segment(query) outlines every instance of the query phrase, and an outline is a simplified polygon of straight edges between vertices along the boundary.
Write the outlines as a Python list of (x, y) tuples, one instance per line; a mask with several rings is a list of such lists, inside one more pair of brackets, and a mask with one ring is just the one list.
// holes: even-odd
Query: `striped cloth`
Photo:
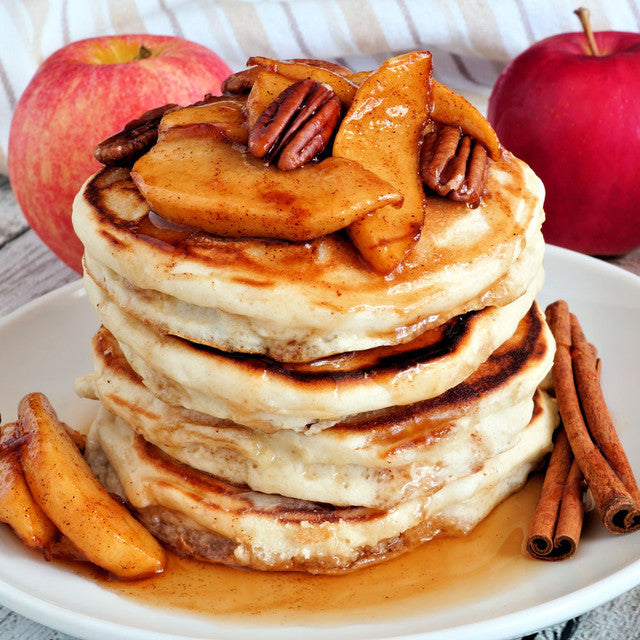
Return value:
[[(465, 95), (481, 109), (486, 108), (486, 100), (497, 75), (506, 62), (537, 40), (559, 32), (580, 30), (579, 22), (572, 12), (580, 0), (182, 0), (0, 0), (0, 173), (6, 172), (7, 146), (11, 116), (19, 98), (40, 63), (55, 50), (72, 41), (93, 36), (118, 33), (149, 33), (178, 35), (200, 43), (219, 53), (233, 69), (240, 69), (250, 55), (285, 58), (299, 57), (333, 59), (357, 70), (373, 68), (392, 54), (413, 49), (427, 49), (433, 52), (436, 78)], [(640, 31), (640, 0), (582, 0), (591, 10), (594, 30)]]

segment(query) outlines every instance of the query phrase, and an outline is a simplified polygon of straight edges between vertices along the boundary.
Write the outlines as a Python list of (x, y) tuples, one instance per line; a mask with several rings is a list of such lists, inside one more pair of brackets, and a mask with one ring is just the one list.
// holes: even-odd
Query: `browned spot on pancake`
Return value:
[[(312, 363), (299, 364), (293, 363), (281, 363), (266, 356), (233, 352), (224, 352), (218, 349), (196, 344), (177, 337), (172, 339), (180, 341), (184, 348), (204, 354), (211, 354), (216, 357), (231, 360), (237, 365), (253, 372), (267, 372), (269, 376), (283, 378), (303, 383), (333, 384), (337, 381), (344, 382), (360, 381), (363, 377), (382, 376), (392, 377), (410, 368), (451, 355), (457, 350), (461, 349), (472, 332), (473, 319), (482, 312), (474, 311), (452, 319), (440, 327), (427, 331), (428, 335), (421, 337), (422, 345), (417, 347), (413, 342), (395, 347), (380, 347), (361, 352), (354, 352), (323, 359), (317, 370)], [(347, 363), (347, 367), (343, 368), (339, 365)]]
[(539, 340), (543, 330), (543, 319), (535, 304), (520, 322), (513, 336), (500, 347), (494, 351), (483, 366), (461, 383), (432, 401), (442, 399), (444, 403), (455, 402), (472, 398), (479, 398), (489, 390), (495, 388), (504, 383), (522, 369), (524, 365), (530, 362), (538, 361), (543, 358), (548, 348), (546, 342)]
[[(404, 358), (408, 353), (445, 352), (444, 343), (453, 338), (454, 334), (461, 332), (461, 326), (466, 320), (459, 318), (455, 318), (439, 326), (427, 330), (408, 342), (387, 346), (376, 347), (359, 351), (346, 352), (304, 363), (286, 363), (287, 370), (298, 372), (307, 372), (317, 374), (324, 372), (345, 371), (353, 371), (360, 369), (370, 368)], [(470, 312), (467, 316), (466, 321), (482, 312)]]
[(520, 372), (524, 366), (533, 366), (546, 356), (549, 345), (543, 337), (543, 319), (538, 308), (534, 305), (521, 321), (513, 336), (502, 345), (471, 375), (461, 383), (436, 397), (408, 405), (393, 407), (348, 418), (329, 429), (334, 432), (357, 432), (369, 434), (371, 443), (390, 443), (388, 455), (419, 445), (428, 445), (447, 435), (452, 419), (469, 410), (488, 393), (499, 388)]
[(106, 239), (108, 243), (114, 246), (123, 248), (127, 245), (111, 233), (105, 229), (100, 229), (99, 233), (102, 237)]
[(157, 420), (161, 417), (159, 415), (153, 412), (146, 410), (138, 404), (129, 403), (116, 394), (108, 394), (109, 401), (115, 405), (127, 408), (131, 411), (147, 418), (150, 420)]
[(104, 361), (105, 365), (119, 375), (123, 376), (136, 384), (143, 384), (140, 376), (132, 369), (122, 353), (117, 342), (111, 333), (102, 325), (92, 339), (94, 351), (99, 354)]
[(275, 283), (271, 281), (261, 281), (249, 278), (237, 277), (232, 277), (231, 280), (237, 283), (260, 288), (262, 287), (267, 288), (271, 287), (275, 285)]
[(154, 445), (146, 441), (140, 435), (136, 434), (133, 446), (140, 458), (177, 479), (181, 480), (183, 485), (193, 487), (193, 491), (199, 490), (221, 495), (238, 497), (251, 489), (247, 486), (233, 484), (227, 481), (223, 481), (207, 473), (198, 471), (170, 457)]
[(533, 397), (534, 403), (534, 408), (532, 416), (532, 419), (536, 419), (541, 415), (543, 411), (542, 402), (542, 394), (540, 389), (536, 389)]

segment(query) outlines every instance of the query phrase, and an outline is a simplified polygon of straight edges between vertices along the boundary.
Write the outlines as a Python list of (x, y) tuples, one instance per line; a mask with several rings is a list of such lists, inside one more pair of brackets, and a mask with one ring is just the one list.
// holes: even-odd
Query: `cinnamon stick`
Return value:
[(545, 476), (541, 493), (528, 534), (526, 546), (528, 553), (535, 558), (544, 560), (555, 561), (567, 559), (573, 556), (576, 552), (582, 527), (583, 515), (582, 493), (583, 489), (582, 474), (573, 456), (565, 431), (561, 428), (557, 434)]
[[(599, 384), (593, 353), (586, 342), (582, 343), (580, 336), (575, 332), (580, 345), (572, 350), (571, 320), (567, 303), (559, 300), (547, 308), (547, 320), (556, 340), (557, 346), (553, 368), (553, 378), (558, 406), (571, 448), (607, 529), (616, 534), (627, 533), (640, 528), (639, 505), (612, 465), (619, 463), (621, 446), (616, 434), (615, 441), (608, 428), (596, 425), (596, 432), (607, 433), (599, 439), (611, 443), (605, 449), (613, 454), (613, 460), (609, 461), (593, 440), (582, 412), (581, 401), (590, 406), (590, 400), (584, 396), (586, 383), (594, 396), (589, 415), (600, 420), (603, 414), (602, 406), (604, 402), (602, 394), (593, 392), (590, 385)], [(574, 360), (579, 362), (574, 373)], [(578, 388), (582, 389), (582, 395), (578, 396)]]
[(580, 536), (584, 517), (584, 505), (583, 501), (584, 481), (582, 472), (576, 459), (574, 458), (564, 486), (554, 545), (560, 550), (564, 550), (564, 555), (561, 559), (570, 558), (575, 554)]
[(635, 509), (626, 514), (618, 513), (613, 515), (617, 520), (613, 524), (616, 528), (633, 530), (640, 527), (640, 492), (632, 470), (616, 430), (605, 400), (600, 382), (596, 358), (594, 358), (577, 317), (571, 313), (570, 319), (571, 329), (572, 349), (571, 353), (577, 392), (580, 399), (583, 413), (592, 438), (629, 493), (635, 505)]

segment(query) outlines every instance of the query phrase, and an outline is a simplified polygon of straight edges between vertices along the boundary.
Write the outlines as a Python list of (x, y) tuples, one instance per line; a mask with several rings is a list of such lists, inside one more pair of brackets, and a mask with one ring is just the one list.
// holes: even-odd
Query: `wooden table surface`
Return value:
[[(53, 255), (29, 228), (19, 210), (6, 177), (0, 174), (0, 316), (4, 316), (31, 300), (77, 278), (77, 274), (67, 267)], [(528, 636), (525, 640), (592, 640), (596, 639), (627, 640), (640, 637), (640, 586), (604, 605), (577, 618)], [(73, 640), (70, 636), (47, 628), (19, 615), (0, 605), (0, 640), (30, 639), (35, 640)], [(612, 261), (621, 267), (640, 275), (640, 248), (626, 256)]]

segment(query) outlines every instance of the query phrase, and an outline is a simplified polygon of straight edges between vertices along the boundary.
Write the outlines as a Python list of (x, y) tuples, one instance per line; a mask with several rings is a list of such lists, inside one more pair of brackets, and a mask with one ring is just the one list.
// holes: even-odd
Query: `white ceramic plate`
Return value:
[[(218, 623), (168, 611), (152, 610), (107, 591), (94, 583), (41, 560), (37, 554), (26, 552), (18, 541), (3, 527), (0, 531), (0, 603), (32, 619), (75, 636), (97, 640), (176, 638), (212, 638), (246, 640), (343, 638), (361, 640), (377, 638), (451, 639), (460, 637), (496, 640), (525, 634), (585, 612), (640, 584), (640, 533), (617, 538), (600, 531), (589, 531), (572, 563), (546, 563), (521, 582), (492, 595), (479, 593), (472, 603), (397, 620), (370, 622), (341, 626), (266, 628)], [(604, 362), (603, 385), (622, 440), (636, 473), (640, 475), (640, 432), (637, 428), (637, 383), (640, 366), (640, 278), (599, 261), (551, 246), (547, 254), (547, 283), (539, 299), (544, 304), (563, 297), (580, 318), (588, 338), (597, 345)], [(62, 419), (76, 422), (88, 419), (95, 409), (93, 402), (77, 400), (72, 391), (73, 380), (91, 369), (87, 345), (98, 324), (79, 284), (75, 282), (28, 305), (0, 321), (0, 410), (5, 421), (14, 418), (18, 399), (35, 390), (48, 394)]]

